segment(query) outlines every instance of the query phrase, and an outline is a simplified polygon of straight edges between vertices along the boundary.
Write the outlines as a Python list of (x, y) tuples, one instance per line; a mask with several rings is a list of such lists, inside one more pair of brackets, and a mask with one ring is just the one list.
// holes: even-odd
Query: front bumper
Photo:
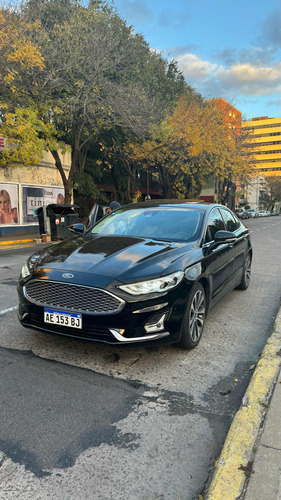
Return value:
[(23, 326), (77, 339), (112, 344), (127, 344), (174, 343), (179, 341), (181, 333), (181, 328), (188, 292), (191, 286), (181, 283), (176, 289), (152, 299), (144, 300), (137, 299), (133, 302), (126, 302), (125, 307), (118, 313), (109, 315), (89, 313), (78, 311), (72, 311), (82, 314), (82, 330), (59, 325), (55, 325), (44, 322), (44, 308), (50, 308), (64, 313), (64, 308), (59, 308), (49, 304), (39, 305), (32, 302), (24, 295), (22, 285), (18, 286), (19, 302), (18, 318)]

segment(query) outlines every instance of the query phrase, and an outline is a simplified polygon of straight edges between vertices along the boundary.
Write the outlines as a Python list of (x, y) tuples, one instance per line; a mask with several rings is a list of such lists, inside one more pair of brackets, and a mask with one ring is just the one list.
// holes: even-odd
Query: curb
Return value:
[(24, 239), (22, 240), (15, 240), (0, 242), (1, 247), (3, 245), (12, 245), (25, 243), (32, 242), (35, 240), (33, 239)]
[(247, 477), (245, 473), (247, 466), (253, 455), (253, 448), (257, 439), (267, 403), (280, 370), (281, 362), (280, 350), (281, 346), (281, 307), (277, 315), (272, 333), (267, 342), (242, 400), (242, 404), (234, 418), (227, 436), (219, 459), (216, 463), (216, 468), (206, 496), (206, 500), (237, 500), (242, 493)]

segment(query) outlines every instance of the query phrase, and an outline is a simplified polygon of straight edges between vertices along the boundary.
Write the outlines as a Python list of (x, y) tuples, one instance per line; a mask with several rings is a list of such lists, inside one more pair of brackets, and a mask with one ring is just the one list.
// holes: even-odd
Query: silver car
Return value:
[(249, 214), (250, 218), (258, 218), (259, 216), (259, 214), (257, 210), (253, 209), (249, 209), (248, 212), (248, 216)]
[(266, 210), (260, 210), (259, 213), (259, 217), (266, 217), (270, 216), (270, 212)]

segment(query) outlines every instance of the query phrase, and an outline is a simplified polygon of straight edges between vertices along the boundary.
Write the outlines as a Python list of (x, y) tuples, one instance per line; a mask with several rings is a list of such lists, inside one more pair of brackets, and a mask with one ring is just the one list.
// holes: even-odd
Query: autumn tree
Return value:
[[(50, 149), (62, 178), (65, 189), (66, 202), (70, 201), (75, 173), (80, 170), (87, 156), (91, 142), (96, 141), (105, 130), (121, 129), (137, 137), (145, 137), (152, 124), (163, 117), (164, 92), (156, 87), (165, 77), (171, 84), (178, 77), (177, 85), (184, 84), (172, 67), (167, 71), (167, 65), (158, 54), (153, 53), (140, 35), (135, 35), (115, 11), (104, 2), (90, 2), (88, 6), (73, 0), (29, 0), (16, 11), (1, 11), (5, 23), (1, 27), (1, 65), (5, 70), (0, 82), (0, 88), (3, 99), (1, 106), (3, 118), (3, 133), (16, 139), (11, 153), (18, 149), (18, 160), (26, 145), (26, 136), (20, 137), (22, 117), (32, 116), (33, 130), (36, 137), (29, 136), (31, 141), (35, 138), (33, 152), (46, 148)], [(9, 46), (15, 38), (11, 30), (6, 29), (14, 23), (20, 27), (21, 52), (15, 47), (16, 56), (10, 57)], [(69, 175), (64, 172), (60, 150), (64, 144), (70, 144), (72, 152), (72, 160)], [(24, 55), (28, 46), (33, 55), (34, 63), (30, 64)], [(30, 159), (32, 164), (36, 155), (31, 154)], [(22, 155), (28, 159), (28, 151)], [(5, 161), (9, 161), (8, 154)]]
[[(131, 190), (137, 188), (136, 171), (146, 167), (146, 161), (139, 160), (140, 146), (153, 138), (153, 131), (162, 127), (161, 122), (161, 118), (166, 117), (174, 111), (177, 102), (180, 96), (183, 94), (188, 102), (192, 99), (196, 99), (200, 100), (201, 96), (190, 86), (186, 83), (182, 74), (178, 69), (175, 61), (167, 62), (155, 53), (150, 54), (150, 64), (147, 64), (147, 58), (145, 54), (146, 47), (142, 45), (138, 46), (139, 54), (137, 68), (133, 67), (126, 77), (133, 80), (138, 79), (144, 86), (153, 98), (156, 104), (157, 112), (154, 116), (154, 124), (147, 132), (145, 137), (135, 134), (131, 131), (116, 127), (105, 130), (99, 135), (98, 143), (99, 151), (95, 150), (94, 154), (97, 162), (101, 168), (99, 180), (103, 179), (103, 183), (113, 185), (114, 189), (119, 201), (123, 203), (131, 202)], [(93, 155), (93, 147), (89, 154)]]
[[(0, 130), (3, 135), (9, 137), (9, 149), (1, 153), (1, 165), (22, 163), (27, 164), (37, 163), (41, 159), (42, 151), (48, 148), (43, 137), (53, 130), (52, 124), (45, 125), (38, 116), (36, 110), (32, 104), (32, 100), (28, 100), (28, 94), (29, 90), (24, 76), (26, 72), (32, 74), (34, 70), (41, 72), (44, 70), (44, 61), (38, 48), (30, 42), (29, 35), (39, 29), (39, 24), (21, 20), (15, 11), (1, 9), (0, 15), (0, 86), (1, 90), (0, 109)], [(26, 95), (24, 107), (20, 107), (21, 101), (18, 90), (20, 86)]]
[(129, 159), (128, 163), (136, 168), (146, 168), (153, 172), (157, 175), (163, 191), (163, 197), (192, 197), (199, 196), (203, 182), (208, 174), (216, 175), (220, 179), (247, 176), (250, 170), (247, 156), (243, 157), (242, 151), (237, 142), (233, 141), (224, 125), (220, 115), (210, 102), (205, 101), (194, 95), (191, 99), (181, 96), (173, 113), (159, 125), (154, 126), (151, 130), (149, 140), (126, 144), (125, 150)]
[(265, 182), (266, 190), (260, 197), (260, 201), (266, 205), (267, 209), (273, 210), (276, 203), (281, 201), (281, 180), (280, 176), (266, 176), (265, 178), (266, 184)]

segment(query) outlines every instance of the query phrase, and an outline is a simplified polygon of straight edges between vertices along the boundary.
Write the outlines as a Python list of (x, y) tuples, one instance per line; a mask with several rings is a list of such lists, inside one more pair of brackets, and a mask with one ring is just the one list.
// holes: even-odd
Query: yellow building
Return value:
[(247, 131), (249, 131), (249, 142), (253, 147), (257, 175), (260, 174), (266, 176), (281, 176), (281, 118), (269, 118), (266, 116), (253, 118), (249, 121), (242, 123), (242, 128)]

